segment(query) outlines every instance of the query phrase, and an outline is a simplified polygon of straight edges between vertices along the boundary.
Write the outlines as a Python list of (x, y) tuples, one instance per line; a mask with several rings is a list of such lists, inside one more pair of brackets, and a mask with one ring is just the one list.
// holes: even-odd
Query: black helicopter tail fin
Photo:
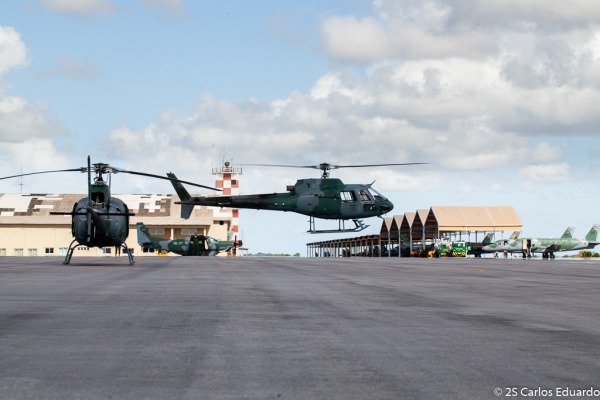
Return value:
[[(191, 196), (180, 181), (178, 181), (176, 175), (170, 171), (167, 175), (171, 180), (171, 182), (175, 190), (181, 201), (189, 201), (191, 198)], [(188, 219), (191, 215), (194, 205), (182, 204), (181, 207), (181, 219)]]

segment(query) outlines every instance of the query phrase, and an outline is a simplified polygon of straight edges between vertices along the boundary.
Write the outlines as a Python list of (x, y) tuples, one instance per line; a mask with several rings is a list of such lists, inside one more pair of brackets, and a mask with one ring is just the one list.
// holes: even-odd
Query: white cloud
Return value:
[(24, 98), (5, 95), (0, 94), (0, 142), (19, 142), (34, 137), (49, 137), (58, 134), (63, 134), (65, 130), (58, 122), (51, 119), (47, 116), (48, 110), (44, 104), (30, 105)]
[(40, 0), (42, 6), (47, 9), (73, 15), (87, 17), (113, 15), (116, 11), (116, 7), (111, 0)]
[(6, 27), (0, 26), (0, 77), (10, 70), (17, 67), (21, 67), (27, 64), (28, 60), (28, 52), (26, 46), (22, 41), (19, 34), (11, 27)]
[(66, 77), (78, 81), (88, 82), (96, 79), (102, 74), (100, 68), (91, 61), (79, 61), (73, 58), (62, 58), (56, 66), (49, 67), (41, 71), (37, 76), (42, 78), (61, 77)]
[(171, 16), (182, 16), (187, 12), (184, 0), (143, 0), (143, 3), (146, 9), (154, 11), (164, 11), (168, 12)]
[(541, 183), (559, 183), (568, 181), (570, 177), (570, 166), (566, 163), (556, 163), (558, 164), (532, 165), (520, 169), (521, 176), (530, 181)]
[[(0, 142), (10, 142), (15, 143), (28, 140), (34, 137), (49, 137), (55, 134), (64, 133), (64, 128), (58, 123), (49, 118), (47, 106), (42, 103), (32, 105), (23, 97), (11, 96), (0, 84)], [(0, 26), (0, 79), (12, 69), (26, 65), (28, 61), (28, 52), (25, 44), (21, 41), (20, 36), (13, 28)]]
[[(63, 151), (57, 149), (51, 138), (37, 138), (16, 142), (3, 143), (0, 147), (0, 166), (5, 176), (18, 174), (80, 167), (84, 165), (72, 165)], [(60, 175), (58, 181), (55, 176), (45, 174), (28, 176), (19, 181), (17, 178), (0, 181), (0, 193), (16, 193), (20, 192), (29, 193), (57, 193), (57, 182), (60, 182), (60, 193), (83, 193), (85, 189), (85, 180), (80, 173), (66, 173)]]
[(382, 59), (436, 58), (461, 57), (469, 58), (476, 57), (482, 57), (496, 51), (496, 39), (486, 32), (475, 29), (467, 30), (450, 34), (448, 32), (436, 33), (429, 29), (413, 25), (386, 25), (372, 17), (367, 17), (359, 20), (353, 16), (332, 17), (323, 21), (321, 28), (323, 44), (328, 53), (335, 58), (361, 63)]

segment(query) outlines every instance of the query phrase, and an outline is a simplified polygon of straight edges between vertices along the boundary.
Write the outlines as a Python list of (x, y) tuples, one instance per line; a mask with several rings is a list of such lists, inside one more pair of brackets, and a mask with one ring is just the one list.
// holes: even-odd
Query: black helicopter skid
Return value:
[(354, 219), (352, 220), (355, 225), (353, 228), (346, 228), (344, 223), (348, 220), (338, 219), (338, 229), (324, 230), (317, 230), (316, 227), (315, 218), (312, 216), (310, 216), (309, 223), (310, 227), (308, 232), (312, 234), (319, 233), (346, 233), (359, 232), (369, 227), (369, 225), (365, 225), (362, 220)]
[[(67, 254), (64, 261), (63, 262), (64, 266), (70, 264), (71, 259), (73, 255), (74, 250), (78, 247), (84, 245), (77, 243), (77, 239), (76, 239), (71, 242), (67, 251)], [(129, 248), (125, 242), (124, 242), (118, 247), (122, 247), (127, 255), (129, 261), (129, 265), (134, 265), (135, 263), (133, 255), (130, 248)]]
[(79, 245), (79, 244), (74, 244), (78, 241), (75, 239), (74, 239), (69, 246), (67, 252), (66, 256), (63, 262), (64, 265), (69, 265), (74, 251)]
[(123, 242), (122, 245), (122, 247), (128, 256), (129, 264), (130, 265), (134, 265), (135, 262), (130, 248), (129, 248), (125, 242)]

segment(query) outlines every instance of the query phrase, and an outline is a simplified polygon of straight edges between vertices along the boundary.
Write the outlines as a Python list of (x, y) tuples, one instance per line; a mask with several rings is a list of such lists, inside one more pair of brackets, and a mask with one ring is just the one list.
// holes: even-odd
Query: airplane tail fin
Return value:
[(573, 227), (568, 227), (561, 237), (563, 239), (569, 238), (573, 238), (573, 233), (575, 228)]
[(143, 247), (147, 247), (152, 244), (152, 241), (151, 236), (147, 228), (143, 223), (139, 222), (136, 224), (137, 230), (137, 234), (138, 244), (142, 246)]
[(589, 242), (598, 242), (598, 234), (600, 230), (600, 224), (595, 224), (588, 233), (586, 237), (586, 240)]
[(512, 235), (510, 236), (509, 240), (515, 240), (519, 238), (520, 232), (518, 231), (514, 231)]
[(484, 238), (482, 242), (482, 246), (483, 245), (491, 244), (493, 242), (494, 234), (493, 232), (489, 232)]
[[(181, 201), (188, 201), (191, 199), (191, 195), (189, 193), (185, 188), (181, 182), (174, 180), (170, 180), (175, 190)], [(188, 219), (191, 215), (194, 205), (182, 204), (181, 207), (181, 219)], [(177, 179), (176, 175), (170, 171), (167, 175), (170, 179)]]

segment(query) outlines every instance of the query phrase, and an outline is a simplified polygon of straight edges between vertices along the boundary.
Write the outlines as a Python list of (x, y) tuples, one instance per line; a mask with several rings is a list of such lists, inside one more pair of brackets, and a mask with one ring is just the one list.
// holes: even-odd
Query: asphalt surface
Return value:
[(128, 266), (125, 258), (74, 258), (71, 265), (63, 266), (59, 257), (1, 257), (0, 262), (0, 399), (466, 399), (523, 398), (600, 398), (600, 263), (588, 261), (475, 259), (375, 259), (164, 257), (137, 257), (135, 266)]

